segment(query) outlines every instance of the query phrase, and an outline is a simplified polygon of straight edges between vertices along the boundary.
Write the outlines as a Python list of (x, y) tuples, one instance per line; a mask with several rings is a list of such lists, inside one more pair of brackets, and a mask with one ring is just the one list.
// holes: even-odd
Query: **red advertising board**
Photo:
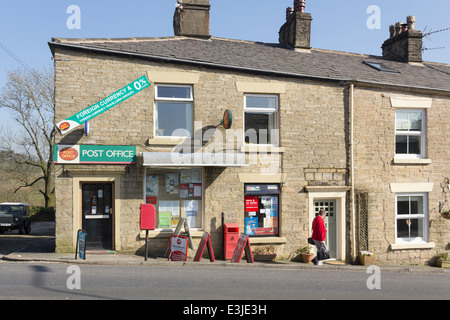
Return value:
[(169, 255), (168, 260), (175, 261), (187, 261), (188, 249), (188, 239), (186, 236), (182, 236), (172, 235), (170, 239), (169, 251)]
[(245, 211), (248, 212), (255, 212), (259, 211), (259, 201), (258, 196), (246, 196), (245, 199)]
[(231, 261), (231, 263), (239, 263), (241, 259), (242, 255), (244, 251), (245, 250), (247, 262), (250, 263), (254, 263), (254, 260), (248, 236), (244, 234), (240, 234), (240, 236), (234, 252)]
[(207, 246), (210, 259), (211, 262), (215, 262), (214, 252), (212, 247), (209, 233), (205, 232), (204, 232), (199, 245), (195, 256), (194, 259), (195, 262), (200, 262), (205, 248), (205, 246)]

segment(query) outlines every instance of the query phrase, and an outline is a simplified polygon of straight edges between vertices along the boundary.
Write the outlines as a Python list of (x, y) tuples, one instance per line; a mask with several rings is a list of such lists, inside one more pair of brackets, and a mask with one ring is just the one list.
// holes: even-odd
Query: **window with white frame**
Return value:
[(193, 125), (192, 114), (193, 106), (193, 88), (189, 85), (165, 85), (155, 85), (155, 137), (168, 137), (172, 136), (179, 137), (192, 137)]
[(396, 194), (396, 243), (409, 242), (427, 242), (427, 225), (428, 227), (427, 218), (428, 214), (427, 193), (416, 193), (406, 194)]
[(419, 109), (397, 109), (396, 112), (395, 132), (396, 136), (395, 151), (395, 156), (398, 158), (425, 158), (426, 150), (426, 115), (425, 110)]
[(278, 145), (279, 136), (278, 138), (279, 131), (278, 118), (278, 96), (274, 95), (263, 95), (249, 94), (245, 96), (244, 114), (245, 122), (245, 142), (251, 144), (263, 144)]

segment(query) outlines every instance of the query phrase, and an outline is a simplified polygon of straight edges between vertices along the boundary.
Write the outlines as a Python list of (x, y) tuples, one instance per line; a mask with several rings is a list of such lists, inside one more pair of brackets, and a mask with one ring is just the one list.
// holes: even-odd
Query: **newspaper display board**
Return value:
[(196, 254), (194, 258), (194, 262), (200, 262), (203, 254), (204, 252), (205, 246), (207, 246), (210, 259), (211, 262), (215, 262), (214, 252), (212, 247), (209, 233), (205, 232), (204, 232), (197, 250)]
[(240, 234), (240, 236), (234, 252), (231, 261), (231, 263), (239, 263), (241, 259), (242, 255), (245, 249), (246, 259), (249, 264), (250, 263), (254, 263), (252, 252), (250, 245), (249, 238), (248, 236), (244, 234)]
[(189, 240), (186, 236), (172, 235), (170, 239), (169, 251), (169, 255), (168, 260), (175, 261), (187, 261), (188, 249), (188, 244)]

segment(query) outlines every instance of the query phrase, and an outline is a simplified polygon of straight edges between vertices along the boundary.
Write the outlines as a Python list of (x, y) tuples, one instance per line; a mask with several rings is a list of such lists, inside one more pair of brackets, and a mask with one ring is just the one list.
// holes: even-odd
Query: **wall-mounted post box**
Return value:
[(154, 205), (150, 204), (141, 204), (140, 209), (140, 229), (143, 230), (155, 230), (156, 212)]

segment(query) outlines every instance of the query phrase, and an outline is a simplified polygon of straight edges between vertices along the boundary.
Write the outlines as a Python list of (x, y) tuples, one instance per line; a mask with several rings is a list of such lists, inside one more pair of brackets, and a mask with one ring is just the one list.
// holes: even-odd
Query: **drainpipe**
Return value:
[(355, 201), (355, 197), (354, 174), (354, 84), (350, 84), (349, 89), (349, 102), (350, 116), (349, 114), (350, 120), (350, 173), (351, 179), (350, 177), (351, 189), (351, 201), (352, 233), (351, 231), (352, 237), (352, 259), (356, 259), (356, 224)]

